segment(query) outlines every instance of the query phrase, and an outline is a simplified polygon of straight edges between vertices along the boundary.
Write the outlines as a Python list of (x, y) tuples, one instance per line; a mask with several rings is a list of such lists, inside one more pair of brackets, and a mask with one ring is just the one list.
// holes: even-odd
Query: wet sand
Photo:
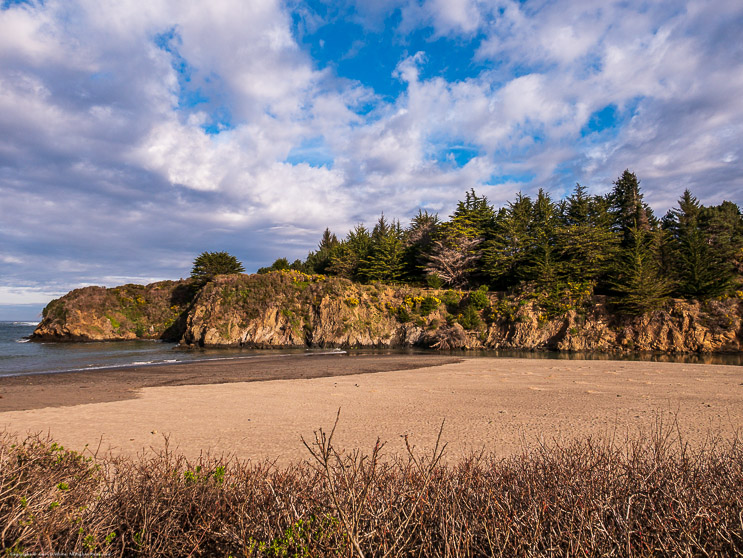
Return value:
[[(171, 448), (194, 458), (203, 452), (261, 461), (268, 459), (283, 464), (309, 457), (300, 437), (310, 440), (318, 427), (331, 428), (339, 408), (341, 413), (335, 446), (340, 449), (371, 449), (377, 437), (387, 442), (386, 454), (403, 453), (405, 435), (420, 451), (432, 448), (442, 421), (449, 460), (480, 450), (504, 456), (518, 453), (539, 444), (594, 436), (618, 439), (650, 434), (660, 424), (678, 429), (690, 444), (702, 444), (712, 436), (730, 437), (743, 426), (743, 368), (734, 366), (618, 361), (583, 361), (494, 358), (456, 358), (434, 355), (387, 355), (358, 357), (267, 357), (264, 362), (233, 361), (226, 363), (169, 366), (81, 374), (7, 379), (0, 380), (0, 428), (21, 435), (27, 432), (47, 432), (67, 447), (80, 450), (86, 445), (129, 455), (162, 448), (167, 437)], [(65, 406), (48, 407), (49, 401), (57, 405), (66, 397)]]
[(458, 362), (461, 358), (431, 354), (402, 355), (398, 354), (378, 355), (340, 353), (334, 354), (291, 354), (261, 355), (231, 360), (198, 360), (175, 364), (123, 367), (88, 371), (8, 377), (0, 377), (0, 412), (118, 401), (135, 398), (140, 389), (153, 387), (214, 384), (327, 377), (409, 369)]

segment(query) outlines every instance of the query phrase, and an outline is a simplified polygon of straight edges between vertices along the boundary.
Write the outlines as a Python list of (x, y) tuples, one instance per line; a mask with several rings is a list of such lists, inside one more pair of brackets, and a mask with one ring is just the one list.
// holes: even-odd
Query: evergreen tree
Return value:
[(288, 270), (293, 270), (306, 272), (305, 264), (301, 260), (297, 259), (290, 264), (287, 258), (283, 257), (274, 261), (270, 267), (262, 267), (257, 270), (257, 274), (265, 274), (273, 271)]
[(507, 208), (501, 208), (496, 216), (493, 229), (492, 238), (485, 245), (483, 257), (484, 270), (498, 288), (514, 287), (526, 273), (525, 267), (530, 249), (530, 231), (532, 219), (533, 205), (531, 200), (528, 196), (524, 196), (519, 192), (515, 201), (509, 203)]
[(243, 264), (233, 256), (226, 252), (209, 252), (207, 251), (200, 254), (194, 261), (191, 273), (191, 277), (201, 282), (211, 281), (216, 275), (240, 273), (244, 272)]
[(613, 190), (609, 197), (611, 205), (611, 213), (614, 219), (614, 230), (620, 235), (622, 247), (626, 247), (631, 243), (630, 232), (636, 228), (650, 230), (656, 223), (651, 210), (648, 205), (643, 202), (643, 195), (640, 191), (639, 182), (635, 174), (626, 169), (621, 176), (615, 181)]
[(411, 221), (410, 225), (404, 234), (405, 256), (404, 254), (405, 277), (409, 280), (414, 282), (423, 279), (428, 255), (432, 252), (433, 243), (440, 225), (440, 221), (437, 214), (430, 214), (419, 209), (418, 213)]
[(326, 228), (316, 251), (309, 253), (305, 264), (310, 273), (325, 274), (330, 266), (334, 252), (337, 248), (339, 244), (337, 237), (327, 228)]
[(618, 237), (612, 230), (612, 218), (609, 212), (609, 205), (606, 198), (588, 195), (585, 187), (577, 183), (574, 191), (567, 199), (562, 208), (559, 248), (564, 265), (563, 272), (568, 280), (581, 283), (598, 283), (607, 273), (616, 254), (618, 243)]
[(555, 287), (559, 279), (561, 267), (559, 256), (558, 236), (559, 222), (557, 208), (547, 193), (540, 189), (533, 205), (527, 229), (527, 247), (520, 275), (525, 280), (534, 281), (539, 288), (548, 290)]
[(404, 252), (402, 240), (402, 230), (398, 221), (394, 221), (389, 224), (382, 213), (372, 232), (369, 252), (366, 257), (362, 258), (359, 265), (358, 274), (365, 281), (380, 281), (393, 282), (398, 281), (402, 278), (404, 266), (403, 256)]
[(650, 231), (643, 227), (635, 225), (627, 233), (627, 246), (621, 250), (619, 264), (616, 268), (612, 287), (617, 296), (613, 303), (616, 308), (625, 313), (639, 315), (659, 307), (667, 300), (672, 290), (672, 284), (662, 275), (659, 263), (660, 240), (661, 236), (659, 231)]
[(664, 219), (664, 228), (669, 234), (669, 258), (672, 272), (677, 279), (677, 290), (683, 297), (704, 298), (721, 294), (729, 282), (729, 278), (721, 269), (723, 262), (715, 260), (708, 238), (702, 228), (701, 216), (702, 208), (697, 199), (686, 189), (679, 201), (677, 209), (670, 210)]
[(743, 219), (740, 208), (735, 203), (724, 201), (718, 206), (707, 207), (702, 209), (701, 217), (702, 225), (707, 235), (708, 241), (716, 262), (718, 262), (721, 273), (728, 278), (731, 287), (739, 286), (740, 280), (743, 273)]
[(495, 219), (495, 212), (485, 196), (477, 196), (474, 189), (469, 190), (471, 191), (465, 193), (465, 201), (459, 201), (456, 209), (450, 219), (450, 226), (457, 230), (457, 232), (471, 238), (479, 238), (484, 241), (492, 230)]
[(359, 224), (352, 230), (334, 251), (331, 263), (328, 269), (328, 273), (354, 280), (360, 280), (359, 271), (359, 267), (362, 261), (368, 257), (372, 242), (371, 235), (363, 224)]

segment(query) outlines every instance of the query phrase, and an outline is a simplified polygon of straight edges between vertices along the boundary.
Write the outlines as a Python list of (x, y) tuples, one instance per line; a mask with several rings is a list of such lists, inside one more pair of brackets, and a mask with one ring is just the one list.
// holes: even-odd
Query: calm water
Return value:
[[(239, 358), (249, 358), (260, 355), (279, 354), (278, 351), (229, 349), (204, 351), (178, 349), (175, 343), (166, 343), (158, 341), (130, 341), (79, 343), (32, 342), (27, 339), (32, 333), (37, 324), (29, 322), (0, 322), (0, 377), (6, 376), (73, 371), (121, 367), (136, 365), (151, 365), (182, 362), (197, 360), (223, 360)], [(305, 353), (307, 351), (281, 351), (281, 354)]]
[[(178, 349), (175, 344), (156, 341), (140, 341), (76, 343), (29, 342), (28, 338), (37, 324), (29, 322), (0, 322), (0, 376), (4, 376), (86, 370), (139, 365), (151, 365), (199, 360), (216, 360), (246, 358), (269, 354), (305, 354), (306, 350), (265, 350), (217, 349), (204, 351)], [(606, 360), (643, 360), (667, 362), (743, 365), (743, 354), (695, 355), (664, 355), (644, 354), (625, 357), (598, 353), (560, 353), (544, 351), (473, 351), (450, 353), (454, 355), (501, 357)], [(379, 351), (348, 351), (353, 354), (384, 353), (414, 353), (423, 351), (407, 350), (383, 350)]]

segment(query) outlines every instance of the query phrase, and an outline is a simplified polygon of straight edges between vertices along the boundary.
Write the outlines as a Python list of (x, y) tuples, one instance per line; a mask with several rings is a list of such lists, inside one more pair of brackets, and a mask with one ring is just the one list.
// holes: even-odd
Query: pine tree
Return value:
[(702, 228), (701, 218), (702, 206), (687, 188), (679, 200), (677, 209), (670, 210), (664, 219), (663, 225), (668, 234), (670, 270), (677, 279), (678, 293), (685, 297), (696, 298), (705, 298), (722, 293), (728, 280), (721, 275), (721, 271), (715, 261), (710, 245)]
[(708, 240), (717, 260), (723, 262), (728, 268), (734, 279), (743, 272), (743, 219), (740, 208), (732, 202), (724, 201), (720, 205), (702, 208), (702, 222), (708, 236)]
[(650, 231), (656, 224), (652, 211), (648, 205), (643, 202), (643, 196), (639, 187), (640, 182), (634, 173), (626, 169), (621, 176), (614, 183), (614, 188), (609, 197), (611, 205), (610, 211), (614, 219), (614, 230), (620, 235), (622, 247), (627, 247), (631, 241), (630, 234), (634, 227)]
[(559, 247), (564, 265), (563, 271), (567, 280), (579, 283), (596, 284), (604, 277), (616, 255), (619, 238), (611, 229), (612, 221), (607, 200), (599, 196), (590, 197), (584, 187), (577, 183), (574, 190), (562, 207)]
[(305, 265), (311, 272), (319, 274), (325, 274), (330, 266), (334, 252), (337, 248), (339, 244), (337, 237), (326, 227), (316, 252), (309, 252)]
[(462, 234), (471, 238), (479, 238), (484, 241), (493, 228), (495, 217), (495, 212), (485, 196), (477, 196), (474, 189), (469, 190), (471, 191), (465, 193), (465, 201), (459, 201), (456, 209), (450, 219), (450, 225), (455, 228)]
[(525, 257), (519, 275), (523, 280), (534, 281), (538, 288), (550, 290), (556, 287), (561, 271), (561, 264), (559, 260), (558, 231), (559, 226), (557, 209), (547, 193), (540, 188), (537, 197), (532, 207), (531, 215), (527, 229), (527, 244)]
[(434, 240), (440, 226), (440, 221), (437, 214), (430, 214), (419, 209), (418, 213), (411, 221), (410, 225), (404, 234), (404, 239), (405, 252), (404, 256), (405, 276), (409, 281), (417, 281), (423, 279), (428, 256), (432, 250)]
[(361, 259), (359, 266), (358, 274), (364, 281), (376, 281), (393, 282), (398, 281), (402, 278), (404, 266), (403, 256), (404, 252), (402, 240), (402, 230), (398, 221), (388, 223), (383, 214), (372, 231), (370, 248), (367, 256)]
[(617, 296), (612, 305), (624, 313), (639, 315), (660, 307), (668, 298), (672, 290), (672, 284), (661, 273), (658, 256), (661, 236), (659, 231), (651, 231), (636, 225), (627, 232), (627, 246), (621, 250), (612, 287)]
[(505, 288), (515, 286), (526, 273), (525, 266), (528, 259), (530, 244), (530, 230), (532, 218), (533, 205), (529, 196), (524, 196), (519, 192), (515, 201), (509, 203), (507, 208), (501, 208), (496, 217), (493, 229), (492, 238), (485, 244), (483, 258), (484, 270), (498, 288)]
[(354, 229), (350, 231), (346, 237), (333, 252), (331, 262), (328, 268), (328, 273), (354, 280), (360, 280), (359, 273), (359, 268), (361, 261), (368, 257), (371, 246), (371, 235), (363, 224), (359, 224)]

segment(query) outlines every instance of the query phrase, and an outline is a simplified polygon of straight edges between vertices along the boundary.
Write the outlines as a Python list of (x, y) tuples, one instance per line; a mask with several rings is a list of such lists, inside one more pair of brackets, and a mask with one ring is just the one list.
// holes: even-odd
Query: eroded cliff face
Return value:
[(108, 288), (92, 286), (74, 290), (62, 297), (51, 302), (43, 311), (43, 318), (31, 337), (38, 340), (71, 341), (94, 341), (142, 339), (162, 339), (176, 341), (180, 339), (185, 328), (186, 313), (199, 287), (190, 281), (162, 281), (145, 286), (129, 284), (114, 288)]
[(604, 297), (594, 297), (590, 304), (553, 316), (546, 315), (534, 300), (509, 298), (490, 292), (475, 313), (465, 311), (473, 300), (467, 292), (421, 289), (407, 286), (361, 285), (340, 278), (317, 276), (285, 271), (261, 275), (231, 275), (218, 277), (201, 288), (188, 281), (155, 283), (147, 286), (128, 285), (114, 289), (91, 287), (76, 290), (49, 304), (34, 336), (41, 339), (80, 340), (105, 340), (147, 338), (178, 340), (185, 345), (212, 347), (235, 346), (263, 348), (284, 347), (396, 347), (417, 346), (444, 349), (540, 349), (613, 352), (652, 351), (672, 353), (695, 352), (731, 352), (743, 350), (743, 326), (741, 300), (735, 298), (704, 303), (674, 300), (661, 310), (640, 317), (621, 317), (611, 313)]
[(417, 325), (401, 323), (399, 309), (406, 301), (414, 306), (413, 298), (422, 290), (405, 287), (398, 288), (380, 285), (360, 285), (341, 278), (308, 275), (296, 272), (277, 272), (263, 275), (220, 276), (205, 286), (196, 299), (188, 317), (183, 340), (185, 344), (205, 346), (241, 346), (261, 348), (282, 347), (396, 347), (417, 344), (424, 335), (425, 329), (439, 316), (434, 311), (426, 317), (418, 316)]

